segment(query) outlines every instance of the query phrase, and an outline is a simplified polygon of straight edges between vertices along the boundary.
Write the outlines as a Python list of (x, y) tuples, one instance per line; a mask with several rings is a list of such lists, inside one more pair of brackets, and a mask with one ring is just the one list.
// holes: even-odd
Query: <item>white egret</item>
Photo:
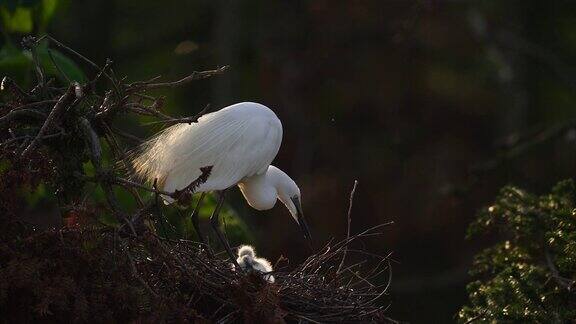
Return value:
[[(216, 207), (210, 219), (215, 231), (233, 260), (233, 255), (219, 227), (218, 216), (224, 200), (226, 190), (237, 184), (249, 205), (258, 210), (271, 209), (279, 199), (287, 208), (294, 219), (300, 226), (306, 238), (310, 239), (309, 231), (302, 212), (299, 187), (287, 174), (270, 164), (276, 156), (282, 141), (282, 124), (274, 112), (264, 105), (251, 102), (242, 102), (202, 116), (196, 123), (182, 123), (169, 127), (141, 146), (139, 152), (132, 161), (137, 176), (149, 182), (157, 182), (158, 187), (166, 192), (177, 192), (190, 189), (191, 184), (203, 174), (203, 170), (210, 168), (210, 173), (206, 181), (194, 185), (193, 193), (202, 192), (201, 201), (205, 192), (216, 191), (219, 197)], [(198, 232), (197, 214), (193, 213), (192, 218)], [(174, 201), (169, 197), (163, 197), (168, 204)]]
[(242, 245), (238, 250), (238, 256), (236, 261), (240, 268), (247, 272), (256, 272), (264, 275), (264, 279), (270, 283), (274, 283), (275, 280), (274, 276), (270, 274), (273, 270), (272, 266), (268, 260), (264, 258), (258, 258), (253, 247), (248, 245)]

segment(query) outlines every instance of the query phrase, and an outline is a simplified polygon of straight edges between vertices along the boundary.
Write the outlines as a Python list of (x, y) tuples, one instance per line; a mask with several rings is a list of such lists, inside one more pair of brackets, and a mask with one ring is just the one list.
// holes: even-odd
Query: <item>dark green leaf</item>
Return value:
[[(66, 77), (72, 81), (83, 82), (87, 79), (84, 73), (75, 62), (62, 53), (57, 50), (51, 49), (41, 46), (37, 48), (39, 58), (47, 74), (58, 77), (61, 81), (66, 81)], [(52, 58), (50, 56), (51, 52)], [(65, 76), (61, 74), (65, 74)]]

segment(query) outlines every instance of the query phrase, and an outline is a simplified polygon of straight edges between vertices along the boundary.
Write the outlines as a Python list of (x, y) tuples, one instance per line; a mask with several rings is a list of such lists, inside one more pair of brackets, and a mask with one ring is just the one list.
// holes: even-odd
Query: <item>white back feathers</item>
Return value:
[(132, 161), (136, 176), (152, 183), (156, 178), (161, 189), (168, 192), (182, 190), (201, 175), (200, 167), (213, 166), (209, 179), (197, 188), (196, 192), (219, 190), (223, 190), (235, 185), (244, 178), (264, 173), (278, 152), (282, 139), (282, 126), (280, 121), (272, 110), (261, 104), (249, 102), (243, 102), (226, 107), (218, 111), (201, 116), (196, 123), (188, 124), (184, 123), (173, 125), (142, 145), (137, 155)]
[(248, 245), (244, 245), (239, 248), (238, 253), (238, 257), (236, 260), (238, 264), (244, 271), (251, 272), (255, 272), (259, 273), (264, 274), (264, 279), (270, 283), (274, 283), (275, 279), (270, 273), (273, 269), (269, 261), (264, 258), (257, 258), (253, 247)]

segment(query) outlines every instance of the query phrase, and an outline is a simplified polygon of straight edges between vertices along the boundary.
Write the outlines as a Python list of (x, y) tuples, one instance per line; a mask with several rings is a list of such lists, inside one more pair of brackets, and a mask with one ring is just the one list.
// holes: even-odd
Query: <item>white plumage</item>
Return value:
[(248, 245), (242, 245), (238, 250), (238, 257), (236, 260), (238, 264), (244, 271), (251, 272), (257, 272), (264, 275), (265, 280), (271, 283), (275, 282), (275, 277), (269, 273), (273, 271), (273, 269), (269, 261), (264, 258), (260, 258), (256, 257), (255, 251), (253, 247)]
[(267, 107), (257, 103), (245, 102), (229, 106), (218, 111), (201, 116), (196, 123), (188, 124), (184, 123), (169, 127), (143, 146), (142, 153), (133, 162), (137, 175), (152, 182), (156, 178), (163, 191), (172, 192), (184, 188), (201, 175), (200, 167), (213, 166), (210, 178), (197, 188), (196, 192), (222, 190), (235, 185), (244, 178), (264, 173), (278, 152), (282, 139), (282, 124), (275, 114)]
[[(306, 237), (310, 238), (307, 226), (302, 214), (300, 195), (300, 190), (294, 181), (284, 172), (270, 164), (278, 152), (282, 139), (282, 124), (274, 112), (264, 105), (251, 102), (242, 102), (202, 116), (196, 123), (183, 123), (169, 127), (142, 145), (132, 160), (135, 173), (138, 177), (151, 183), (157, 181), (159, 188), (167, 192), (185, 189), (202, 174), (201, 168), (212, 167), (209, 177), (196, 188), (194, 192), (223, 191), (237, 184), (249, 204), (256, 209), (263, 210), (272, 208), (278, 200), (282, 201), (289, 210), (293, 218), (299, 223)], [(217, 224), (220, 201), (213, 216)], [(171, 197), (163, 197), (168, 204), (174, 201)]]

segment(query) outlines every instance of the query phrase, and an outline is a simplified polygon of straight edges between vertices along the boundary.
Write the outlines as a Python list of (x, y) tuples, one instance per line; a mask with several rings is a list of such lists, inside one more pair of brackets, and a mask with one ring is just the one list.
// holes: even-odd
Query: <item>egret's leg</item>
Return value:
[(235, 256), (232, 252), (228, 242), (225, 237), (220, 228), (219, 217), (220, 212), (224, 201), (226, 189), (218, 192), (218, 196), (219, 194), (217, 205), (213, 212), (213, 213), (210, 219), (212, 227), (216, 233), (219, 240), (223, 245), (230, 258), (237, 268), (240, 268), (236, 261)]
[(205, 196), (205, 192), (202, 192), (200, 197), (191, 215), (191, 219), (199, 240), (201, 243), (206, 244), (206, 241), (205, 241), (199, 226), (199, 210), (202, 202)]

